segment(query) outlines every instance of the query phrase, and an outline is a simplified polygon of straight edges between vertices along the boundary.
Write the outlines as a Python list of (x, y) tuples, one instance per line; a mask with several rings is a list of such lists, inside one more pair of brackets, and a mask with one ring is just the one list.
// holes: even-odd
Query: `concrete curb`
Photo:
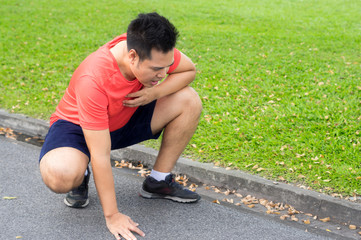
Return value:
[[(263, 198), (277, 202), (282, 202), (293, 206), (298, 210), (316, 215), (320, 218), (327, 217), (331, 217), (331, 222), (353, 224), (361, 227), (361, 204), (351, 202), (326, 195), (287, 184), (272, 181), (237, 170), (228, 170), (219, 167), (215, 167), (213, 164), (196, 162), (185, 158), (180, 158), (177, 163), (174, 172), (187, 175), (191, 179), (209, 185), (231, 189), (235, 189), (242, 194), (251, 195), (259, 198)], [(12, 129), (29, 135), (36, 136), (45, 137), (48, 130), (48, 122), (42, 120), (34, 119), (18, 114), (11, 114), (4, 110), (0, 110), (0, 126), (12, 128)], [(134, 145), (124, 149), (113, 151), (111, 155), (112, 160), (127, 160), (133, 162), (139, 162), (148, 167), (152, 167), (155, 161), (157, 154), (156, 150), (139, 145)]]

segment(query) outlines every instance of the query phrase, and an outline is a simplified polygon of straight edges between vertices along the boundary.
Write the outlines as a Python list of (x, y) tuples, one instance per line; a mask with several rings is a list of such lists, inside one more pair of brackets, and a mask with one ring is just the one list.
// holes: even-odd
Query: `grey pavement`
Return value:
[[(20, 238), (25, 239), (110, 239), (114, 238), (107, 230), (93, 181), (91, 179), (89, 192), (90, 198), (90, 205), (85, 209), (78, 210), (66, 207), (63, 203), (63, 195), (53, 193), (43, 184), (38, 167), (38, 156), (41, 148), (28, 144), (8, 139), (0, 135), (0, 239), (3, 240)], [(135, 175), (131, 170), (114, 168), (113, 173), (116, 185), (116, 192), (119, 208), (124, 213), (130, 216), (136, 221), (140, 223), (140, 228), (146, 233), (146, 237), (137, 239), (193, 239), (197, 240), (208, 239), (273, 239), (277, 240), (288, 239), (308, 239), (312, 240), (325, 239), (333, 239), (332, 235), (324, 236), (314, 232), (307, 232), (300, 226), (283, 222), (244, 210), (216, 204), (211, 202), (209, 197), (205, 196), (198, 204), (185, 204), (175, 203), (168, 200), (150, 200), (141, 198), (138, 194), (143, 178)], [(10, 200), (3, 199), (7, 197), (17, 197)]]
[[(205, 201), (199, 204), (196, 209), (203, 212), (197, 212), (197, 224), (191, 223), (187, 228), (197, 228), (199, 232), (193, 232), (195, 238), (184, 235), (184, 239), (202, 239), (206, 237), (212, 239), (223, 238), (237, 239), (247, 237), (251, 239), (276, 239), (275, 236), (285, 239), (283, 235), (270, 230), (271, 237), (266, 234), (259, 238), (257, 234), (253, 237), (249, 235), (251, 231), (242, 231), (242, 227), (254, 224), (256, 229), (261, 232), (266, 230), (258, 224), (253, 222), (253, 216), (276, 223), (281, 222), (280, 226), (284, 226), (325, 235), (332, 238), (343, 239), (361, 239), (360, 228), (352, 231), (347, 227), (351, 224), (361, 227), (361, 202), (352, 202), (332, 197), (288, 184), (272, 181), (237, 170), (227, 170), (208, 163), (201, 163), (180, 157), (173, 172), (187, 175), (191, 183), (199, 184), (197, 191), (202, 194)], [(279, 215), (266, 214), (263, 206), (257, 205), (251, 210), (244, 205), (235, 207), (235, 204), (227, 203), (224, 195), (208, 189), (210, 185), (224, 190), (228, 189), (235, 190), (244, 196), (251, 195), (259, 199), (263, 198), (276, 203), (288, 204), (303, 212), (297, 215), (298, 221), (280, 221)], [(35, 119), (19, 114), (12, 114), (0, 108), (0, 127), (8, 127), (22, 134), (17, 135), (17, 139), (23, 141), (27, 138), (34, 144), (39, 145), (40, 140), (44, 138), (48, 130), (48, 122), (43, 120)], [(15, 160), (6, 163), (12, 165), (8, 167), (0, 162), (0, 173), (6, 172), (0, 176), (0, 229), (3, 223), (10, 225), (15, 219), (2, 219), (2, 209), (6, 209), (5, 204), (20, 204), (22, 199), (18, 198), (12, 200), (3, 200), (5, 186), (9, 187), (14, 186), (25, 187), (35, 179), (28, 179), (17, 185), (10, 181), (9, 170), (16, 166), (20, 166), (17, 170), (22, 168), (14, 153), (19, 154), (15, 149), (13, 153), (6, 153)], [(151, 168), (157, 155), (158, 151), (139, 145), (135, 145), (124, 149), (112, 151), (111, 160), (126, 160), (136, 164), (140, 162), (146, 167)], [(74, 210), (66, 208), (62, 203), (62, 196), (51, 193), (43, 184), (33, 186), (32, 193), (41, 193), (48, 197), (45, 201), (61, 209), (60, 213), (46, 205), (41, 204), (41, 208), (33, 207), (37, 217), (41, 217), (42, 211), (38, 209), (44, 208), (44, 212), (46, 219), (52, 215), (47, 212), (60, 214), (61, 219), (70, 219), (74, 222)], [(81, 223), (91, 221), (98, 223), (104, 221), (101, 215), (100, 205), (97, 201), (94, 186), (91, 191), (93, 201), (98, 204), (92, 205), (87, 209), (86, 214), (82, 210), (76, 212), (75, 217)], [(138, 185), (134, 188), (121, 190), (119, 194), (124, 198), (139, 188), (142, 180), (133, 176), (135, 173), (128, 172), (123, 169), (114, 169), (115, 180), (124, 183), (128, 186), (136, 184), (129, 179), (137, 179)], [(58, 229), (55, 224), (61, 224), (60, 230), (52, 230), (60, 236), (64, 235), (68, 230), (71, 234), (74, 229), (73, 224), (61, 223), (54, 221), (48, 229)], [(148, 215), (143, 213), (155, 208), (153, 205), (149, 207), (144, 199), (137, 199), (135, 203), (139, 204), (139, 209), (143, 209), (141, 216), (145, 219)], [(182, 207), (176, 204), (157, 200), (161, 206), (168, 206), (175, 209), (190, 211), (195, 211), (193, 206)], [(143, 230), (165, 234), (168, 230), (164, 232), (155, 230), (158, 228), (163, 229), (164, 223), (152, 228), (153, 220), (148, 225), (144, 225)], [(223, 218), (215, 216), (217, 207), (226, 207), (230, 213)], [(93, 226), (90, 231), (95, 235), (89, 239), (104, 239), (103, 233), (107, 233), (106, 227), (102, 233), (99, 229), (93, 233)], [(239, 212), (251, 215), (249, 224), (238, 219)], [(178, 239), (172, 235), (162, 235), (158, 237), (148, 235), (148, 239)], [(39, 175), (38, 170), (34, 168), (33, 172), (25, 173), (24, 178), (30, 177), (34, 178)], [(224, 222), (228, 224), (228, 220), (232, 220), (230, 224), (222, 225), (213, 225), (209, 222)], [(127, 210), (132, 209), (132, 205), (127, 206), (123, 204), (125, 213), (134, 216)], [(317, 219), (329, 217), (331, 222), (323, 223)], [(36, 147), (29, 145), (25, 145), (28, 150), (36, 151)], [(182, 218), (183, 214), (176, 213), (172, 216), (178, 219)], [(202, 226), (212, 226), (212, 232), (207, 229), (202, 231)], [(221, 206), (210, 202), (219, 198)], [(211, 205), (211, 209), (202, 210), (206, 203)], [(305, 225), (303, 220), (311, 220), (311, 224)], [(217, 230), (225, 236), (219, 236), (213, 232)], [(11, 142), (20, 146), (25, 146), (20, 142)], [(49, 222), (44, 220), (43, 226), (48, 226)], [(68, 239), (70, 235), (64, 236), (59, 239)], [(26, 164), (34, 164), (33, 158)], [(39, 226), (33, 225), (34, 233)], [(208, 215), (209, 211), (215, 211), (215, 214)], [(82, 239), (81, 235), (74, 235), (74, 237)], [(179, 224), (175, 219), (169, 222)], [(240, 200), (233, 196), (235, 203)], [(0, 230), (0, 240), (4, 231)], [(27, 239), (43, 239), (31, 237)], [(24, 213), (17, 216), (25, 217)], [(33, 219), (25, 218), (26, 222)], [(0, 156), (7, 154), (0, 152)], [(27, 156), (26, 150), (22, 153)], [(122, 199), (118, 197), (118, 202)], [(312, 217), (307, 213), (312, 213)], [(144, 229), (149, 226), (149, 230)], [(100, 233), (101, 237), (97, 237)]]

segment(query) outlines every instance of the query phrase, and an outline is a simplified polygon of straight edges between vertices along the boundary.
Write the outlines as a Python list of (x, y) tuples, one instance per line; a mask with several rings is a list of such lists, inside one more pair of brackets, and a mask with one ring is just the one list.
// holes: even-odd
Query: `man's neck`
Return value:
[(120, 42), (111, 48), (110, 51), (113, 55), (123, 76), (129, 81), (131, 81), (135, 79), (135, 77), (131, 70), (129, 66), (128, 56), (127, 52), (128, 53), (126, 41), (121, 41), (123, 42)]

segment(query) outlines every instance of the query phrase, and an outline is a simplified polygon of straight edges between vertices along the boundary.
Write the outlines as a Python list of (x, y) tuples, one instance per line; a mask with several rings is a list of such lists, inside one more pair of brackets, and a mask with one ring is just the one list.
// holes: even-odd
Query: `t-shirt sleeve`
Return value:
[(177, 49), (175, 47), (174, 52), (174, 61), (173, 65), (171, 65), (167, 73), (169, 74), (170, 73), (175, 70), (178, 66), (180, 62), (181, 56), (181, 52)]
[(97, 84), (91, 77), (86, 76), (80, 78), (75, 86), (77, 106), (78, 106), (78, 110), (80, 126), (85, 129), (92, 130), (103, 130), (109, 128), (108, 110), (108, 99), (106, 94)]

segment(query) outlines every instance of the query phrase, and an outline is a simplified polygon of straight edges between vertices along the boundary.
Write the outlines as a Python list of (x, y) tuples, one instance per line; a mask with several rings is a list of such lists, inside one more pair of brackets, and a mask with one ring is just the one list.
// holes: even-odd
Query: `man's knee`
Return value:
[(82, 180), (84, 176), (85, 171), (89, 161), (88, 157), (83, 153), (76, 149), (65, 147), (51, 150), (51, 151), (44, 155), (44, 156), (40, 162), (40, 170), (44, 183), (53, 191), (57, 193), (64, 193), (68, 192), (72, 189), (80, 185)]
[(57, 193), (67, 193), (77, 185), (81, 184), (81, 179), (82, 175), (77, 174), (75, 171), (70, 168), (65, 166), (61, 166), (60, 164), (51, 164), (47, 163), (44, 161), (45, 162), (40, 162), (40, 170), (42, 177), (43, 181), (48, 188)]
[(196, 115), (200, 115), (202, 111), (202, 102), (197, 92), (191, 87), (185, 87), (180, 93), (180, 97), (181, 97), (183, 102), (186, 109), (191, 111)]
[(74, 175), (70, 174), (69, 172), (63, 171), (61, 169), (49, 167), (44, 168), (40, 167), (41, 174), (43, 179), (43, 181), (48, 188), (54, 192), (59, 193), (66, 193), (70, 191), (73, 187), (75, 180), (75, 179)]

